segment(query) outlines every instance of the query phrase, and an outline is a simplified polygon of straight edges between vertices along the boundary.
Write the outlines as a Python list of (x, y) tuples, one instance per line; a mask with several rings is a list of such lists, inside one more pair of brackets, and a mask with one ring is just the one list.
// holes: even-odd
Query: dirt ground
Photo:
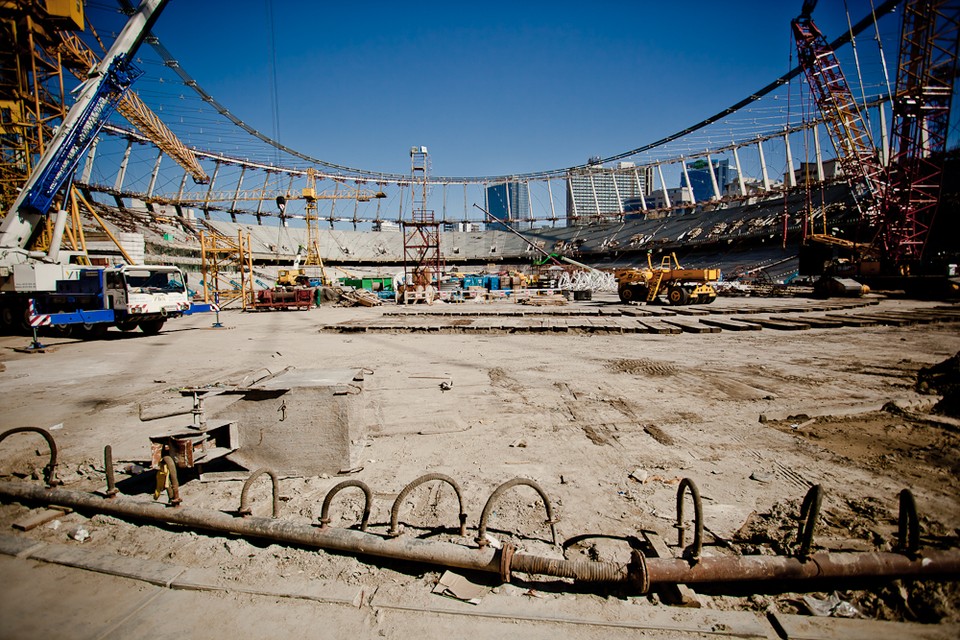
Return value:
[[(815, 542), (816, 549), (889, 550), (895, 541), (898, 492), (909, 487), (917, 499), (924, 547), (957, 548), (960, 535), (958, 429), (950, 423), (923, 418), (937, 398), (915, 392), (917, 372), (960, 352), (958, 324), (668, 335), (627, 334), (391, 333), (343, 334), (317, 331), (317, 325), (379, 318), (387, 308), (320, 308), (308, 312), (224, 313), (225, 329), (210, 329), (211, 317), (199, 316), (169, 322), (159, 336), (112, 333), (94, 343), (50, 338), (47, 354), (21, 354), (25, 337), (0, 337), (1, 427), (36, 426), (52, 430), (61, 451), (60, 476), (69, 490), (92, 491), (104, 488), (103, 446), (110, 443), (123, 492), (147, 498), (153, 487), (153, 471), (136, 474), (149, 460), (149, 436), (168, 427), (190, 424), (190, 414), (144, 422), (139, 418), (190, 409), (181, 387), (226, 384), (286, 368), (367, 369), (363, 390), (367, 435), (360, 444), (360, 470), (348, 475), (282, 478), (282, 518), (315, 524), (325, 492), (346, 477), (361, 479), (375, 491), (370, 531), (386, 531), (394, 498), (408, 482), (428, 472), (454, 477), (463, 489), (470, 530), (465, 541), (453, 532), (458, 506), (449, 488), (432, 482), (411, 493), (402, 512), (407, 534), (472, 544), (482, 505), (498, 485), (517, 476), (533, 479), (543, 487), (560, 519), (556, 528), (566, 556), (625, 562), (639, 530), (654, 530), (673, 546), (676, 490), (681, 477), (694, 479), (702, 496), (706, 523), (705, 554), (786, 552), (793, 548), (799, 503), (811, 485), (822, 485), (825, 497)], [(153, 526), (138, 526), (112, 517), (69, 514), (58, 529), (46, 524), (25, 534), (42, 541), (65, 543), (71, 526), (83, 524), (91, 535), (84, 545), (119, 554), (214, 569), (227, 579), (250, 583), (266, 576), (312, 578), (427, 593), (442, 573), (436, 567), (403, 565)], [(938, 623), (960, 621), (957, 583), (896, 583), (842, 587), (838, 595), (868, 618)], [(506, 495), (491, 521), (491, 534), (534, 553), (556, 554), (538, 496), (521, 488)], [(799, 593), (772, 590), (760, 595), (714, 588), (700, 594), (706, 608), (808, 612)], [(235, 512), (241, 481), (202, 482), (188, 475), (181, 481), (184, 505)], [(45, 465), (39, 437), (18, 434), (0, 444), (0, 470), (27, 477)], [(333, 526), (352, 526), (361, 516), (360, 496), (345, 491), (336, 503)], [(567, 589), (536, 582), (500, 589), (537, 590), (552, 598), (568, 597)], [(28, 505), (2, 504), (0, 531), (28, 512)], [(929, 307), (932, 303), (886, 300), (874, 308), (901, 311)], [(266, 514), (269, 498), (266, 481), (254, 486), (254, 512)], [(573, 589), (576, 598), (632, 597), (623, 593)], [(208, 410), (225, 410), (228, 399), (212, 398)], [(890, 401), (909, 411), (883, 410)], [(582, 305), (614, 305), (601, 298)], [(636, 599), (656, 607), (657, 597)], [(833, 590), (811, 594), (825, 599)]]

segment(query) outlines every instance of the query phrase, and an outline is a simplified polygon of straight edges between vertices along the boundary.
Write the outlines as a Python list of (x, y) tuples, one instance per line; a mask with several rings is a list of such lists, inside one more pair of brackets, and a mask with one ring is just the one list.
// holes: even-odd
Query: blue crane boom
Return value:
[(100, 63), (90, 71), (88, 79), (79, 87), (77, 100), (68, 112), (51, 142), (41, 157), (18, 196), (0, 225), (0, 249), (22, 250), (27, 247), (39, 223), (48, 212), (59, 192), (69, 180), (79, 162), (129, 86), (142, 73), (130, 63), (134, 55), (168, 0), (143, 0)]

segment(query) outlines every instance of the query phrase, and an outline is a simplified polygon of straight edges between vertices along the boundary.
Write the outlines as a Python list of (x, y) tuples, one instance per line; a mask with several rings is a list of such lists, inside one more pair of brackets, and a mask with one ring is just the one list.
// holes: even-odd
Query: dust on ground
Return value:
[[(11, 352), (23, 338), (0, 338), (0, 390), (5, 398), (3, 426), (53, 426), (62, 457), (58, 472), (69, 490), (96, 491), (104, 488), (103, 446), (111, 443), (122, 492), (148, 501), (153, 490), (148, 437), (161, 428), (189, 421), (189, 415), (143, 423), (141, 417), (189, 407), (178, 388), (227, 382), (285, 368), (365, 368), (374, 372), (363, 382), (372, 416), (360, 455), (362, 469), (348, 476), (365, 481), (373, 491), (370, 531), (385, 533), (394, 501), (407, 483), (428, 472), (450, 475), (462, 486), (468, 531), (459, 537), (459, 505), (449, 485), (430, 482), (410, 493), (399, 509), (404, 535), (473, 545), (480, 511), (495, 488), (516, 476), (535, 480), (546, 492), (556, 513), (559, 548), (553, 546), (542, 499), (524, 486), (505, 494), (491, 516), (490, 535), (531, 552), (625, 562), (641, 528), (675, 545), (676, 488), (681, 477), (694, 478), (704, 501), (707, 554), (779, 553), (793, 549), (800, 500), (812, 485), (822, 485), (825, 497), (814, 545), (821, 549), (887, 550), (895, 539), (897, 492), (908, 486), (916, 496), (925, 545), (956, 547), (960, 515), (957, 486), (958, 433), (947, 425), (879, 409), (889, 402), (912, 408), (932, 399), (916, 391), (918, 371), (939, 364), (960, 350), (955, 325), (692, 335), (326, 334), (315, 331), (318, 323), (366, 321), (379, 315), (378, 309), (323, 309), (303, 313), (222, 314), (230, 330), (210, 331), (204, 317), (185, 318), (155, 337), (121, 337), (92, 344), (60, 339), (49, 354), (28, 356)], [(437, 568), (203, 534), (171, 526), (142, 526), (107, 516), (72, 513), (23, 535), (42, 541), (77, 545), (64, 532), (81, 525), (90, 529), (86, 546), (113, 553), (211, 569), (230, 581), (251, 582), (274, 576), (326, 579), (375, 588), (386, 585), (427, 592), (440, 577)], [(959, 622), (955, 584), (894, 582), (839, 592), (867, 618)], [(318, 524), (323, 497), (343, 476), (281, 478), (282, 518), (302, 524)], [(3, 443), (0, 462), (3, 472), (37, 482), (46, 464), (46, 447), (30, 436), (14, 436)], [(204, 482), (186, 472), (180, 489), (186, 505), (236, 513), (241, 481)], [(708, 608), (801, 611), (801, 593), (749, 594), (713, 590), (700, 595)], [(562, 588), (536, 582), (523, 585), (559, 599), (625, 598), (651, 607), (658, 599), (562, 583)], [(331, 508), (332, 526), (357, 526), (364, 509), (359, 490), (341, 492)], [(266, 514), (271, 497), (267, 482), (254, 484), (251, 496), (256, 514)], [(0, 529), (29, 512), (27, 505), (0, 505)], [(880, 305), (902, 310), (906, 303), (889, 301)]]

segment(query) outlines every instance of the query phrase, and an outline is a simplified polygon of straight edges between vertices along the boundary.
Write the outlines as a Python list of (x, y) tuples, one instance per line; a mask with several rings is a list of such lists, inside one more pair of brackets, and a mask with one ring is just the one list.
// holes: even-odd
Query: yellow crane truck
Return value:
[(681, 267), (675, 256), (672, 252), (669, 256), (663, 256), (659, 267), (653, 267), (651, 255), (648, 253), (648, 266), (644, 268), (616, 269), (615, 274), (618, 285), (618, 294), (622, 302), (654, 302), (665, 296), (667, 302), (672, 305), (699, 304), (712, 303), (718, 295), (711, 283), (720, 280), (720, 269), (686, 269)]

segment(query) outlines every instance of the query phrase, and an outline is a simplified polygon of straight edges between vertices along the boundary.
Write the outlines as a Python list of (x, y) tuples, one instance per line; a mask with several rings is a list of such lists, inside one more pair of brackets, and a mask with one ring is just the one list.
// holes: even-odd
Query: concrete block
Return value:
[(266, 467), (280, 474), (313, 476), (323, 474), (333, 474), (359, 466), (362, 442), (367, 432), (368, 419), (361, 374), (356, 370), (293, 369), (280, 374), (266, 381), (238, 391), (241, 397), (220, 413), (237, 421), (239, 432), (239, 449), (228, 456), (233, 461), (251, 470)]

